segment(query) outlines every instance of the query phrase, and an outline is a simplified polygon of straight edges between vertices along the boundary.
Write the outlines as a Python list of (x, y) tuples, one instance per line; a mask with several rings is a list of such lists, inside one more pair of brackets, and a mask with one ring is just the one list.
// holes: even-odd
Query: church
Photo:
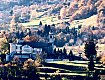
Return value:
[(23, 40), (17, 40), (17, 42), (15, 43), (9, 43), (10, 45), (10, 53), (5, 57), (7, 57), (7, 61), (13, 60), (12, 59), (16, 56), (18, 56), (21, 60), (25, 60), (29, 58), (35, 59), (36, 58), (36, 54), (44, 54), (42, 53), (52, 54), (53, 53), (54, 43), (55, 37), (54, 39), (54, 34), (53, 33), (49, 33), (48, 40), (48, 42), (37, 42), (31, 41), (33, 42), (27, 42)]

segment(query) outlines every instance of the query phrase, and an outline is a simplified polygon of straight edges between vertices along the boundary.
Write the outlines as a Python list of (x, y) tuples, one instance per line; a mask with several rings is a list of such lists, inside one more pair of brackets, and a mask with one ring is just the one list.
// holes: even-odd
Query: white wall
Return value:
[(16, 50), (16, 44), (12, 43), (8, 43), (10, 44), (10, 53), (17, 51)]
[(25, 45), (22, 47), (22, 51), (23, 55), (25, 53), (32, 53), (33, 52), (33, 48), (27, 45)]
[(21, 51), (21, 46), (23, 45), (17, 45), (19, 44), (16, 45), (17, 49), (16, 48), (17, 53), (20, 53)]

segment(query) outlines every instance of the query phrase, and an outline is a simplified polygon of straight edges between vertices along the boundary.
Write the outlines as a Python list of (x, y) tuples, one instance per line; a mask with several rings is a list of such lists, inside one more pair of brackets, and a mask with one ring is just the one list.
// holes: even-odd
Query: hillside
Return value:
[(99, 12), (100, 8), (105, 7), (104, 4), (105, 6), (105, 1), (103, 0), (75, 0), (72, 2), (71, 3), (69, 7), (69, 15), (71, 15), (70, 21), (71, 20), (75, 20), (80, 19), (87, 18), (95, 14), (98, 14), (98, 10)]
[[(94, 15), (88, 18), (79, 20), (75, 20), (71, 22), (71, 27), (70, 25), (71, 28), (75, 26), (76, 27), (78, 27), (78, 25), (83, 25), (81, 27), (93, 26), (97, 26), (97, 15)], [(88, 24), (87, 25), (87, 23), (88, 23)]]

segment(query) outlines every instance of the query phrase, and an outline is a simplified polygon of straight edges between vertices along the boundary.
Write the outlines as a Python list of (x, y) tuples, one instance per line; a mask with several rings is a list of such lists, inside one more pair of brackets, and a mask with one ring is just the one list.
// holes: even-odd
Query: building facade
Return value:
[(35, 59), (36, 58), (36, 54), (44, 54), (42, 53), (52, 54), (53, 53), (54, 43), (54, 39), (55, 41), (54, 36), (54, 34), (53, 33), (49, 33), (49, 38), (48, 36), (49, 40), (48, 42), (25, 42), (24, 40), (20, 40), (20, 42), (18, 39), (17, 43), (9, 43), (10, 45), (10, 53), (6, 56), (10, 56), (8, 57), (9, 59), (7, 60), (11, 60), (16, 56), (18, 56), (20, 59), (25, 60), (29, 58)]

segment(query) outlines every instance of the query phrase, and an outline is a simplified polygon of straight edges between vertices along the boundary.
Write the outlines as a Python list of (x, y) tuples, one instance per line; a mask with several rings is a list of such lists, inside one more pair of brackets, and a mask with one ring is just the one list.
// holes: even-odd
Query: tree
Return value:
[(38, 54), (40, 53), (36, 54), (35, 66), (38, 67), (36, 66), (41, 66), (41, 64), (43, 60), (42, 54)]
[(71, 51), (70, 49), (69, 56), (73, 56), (73, 54), (72, 49)]
[(69, 31), (69, 27), (67, 25), (66, 29), (66, 33), (70, 32)]
[[(36, 67), (40, 66), (38, 62), (39, 61), (35, 61), (31, 59), (29, 59), (25, 61), (23, 67), (23, 69), (26, 77), (27, 75), (28, 79), (35, 80), (33, 79), (39, 80), (39, 75), (35, 73), (37, 73), (37, 71)], [(27, 72), (28, 72), (28, 73), (27, 74)]]
[(79, 24), (78, 29), (81, 29), (82, 25), (80, 25)]
[(55, 24), (52, 24), (53, 27), (55, 27)]
[(47, 32), (46, 30), (47, 34), (50, 34), (48, 33), (52, 30), (51, 29), (50, 25), (47, 26)]
[(67, 51), (64, 46), (62, 54), (63, 59), (64, 58), (68, 57), (67, 56)]
[(59, 59), (58, 58), (59, 54), (59, 47), (57, 52), (57, 50), (56, 47), (54, 50), (54, 54), (55, 58)]
[(62, 49), (61, 50), (60, 48), (59, 53), (62, 54)]
[(48, 30), (47, 29), (48, 27), (46, 23), (44, 29), (44, 34), (47, 35), (48, 34), (47, 32)]
[(40, 20), (39, 26), (42, 26), (42, 22)]
[(16, 34), (16, 36), (18, 39), (22, 39), (24, 37), (24, 33), (25, 32), (21, 31), (18, 30)]
[(72, 50), (71, 49), (68, 56), (69, 60), (73, 60), (74, 55), (73, 54)]
[(2, 54), (6, 54), (10, 51), (8, 50), (9, 48), (9, 42), (7, 38), (1, 38), (0, 41), (0, 49)]
[(60, 50), (59, 47), (56, 53), (57, 60), (59, 58), (59, 54)]
[(70, 2), (66, 5), (70, 6)]
[(37, 33), (38, 35), (42, 35), (43, 34), (42, 30), (38, 30)]
[(95, 30), (95, 27), (93, 25), (92, 30)]
[(63, 53), (66, 54), (67, 54), (67, 52), (65, 48), (65, 46), (63, 49)]
[(85, 47), (85, 54), (88, 59), (91, 59), (89, 58), (96, 55), (96, 53), (95, 44), (93, 39), (92, 39), (88, 42), (86, 42)]
[(13, 10), (11, 10), (10, 13), (11, 17), (13, 14)]
[(4, 62), (6, 58), (6, 55), (9, 51), (9, 40), (6, 38), (0, 38), (0, 46), (1, 56), (1, 60)]
[(63, 3), (63, 5), (66, 5), (66, 3)]
[(104, 64), (105, 64), (105, 55), (103, 55), (100, 60), (101, 63)]
[(92, 55), (90, 58), (89, 64), (88, 62), (88, 67), (89, 71), (93, 71), (94, 69), (94, 65), (95, 67), (93, 57)]
[(50, 25), (45, 24), (44, 31), (44, 33), (47, 37), (51, 29)]
[(56, 47), (54, 50), (54, 54), (56, 54), (57, 50), (56, 52)]
[(39, 37), (37, 36), (31, 36), (27, 35), (24, 39), (25, 42), (38, 42), (39, 41)]

